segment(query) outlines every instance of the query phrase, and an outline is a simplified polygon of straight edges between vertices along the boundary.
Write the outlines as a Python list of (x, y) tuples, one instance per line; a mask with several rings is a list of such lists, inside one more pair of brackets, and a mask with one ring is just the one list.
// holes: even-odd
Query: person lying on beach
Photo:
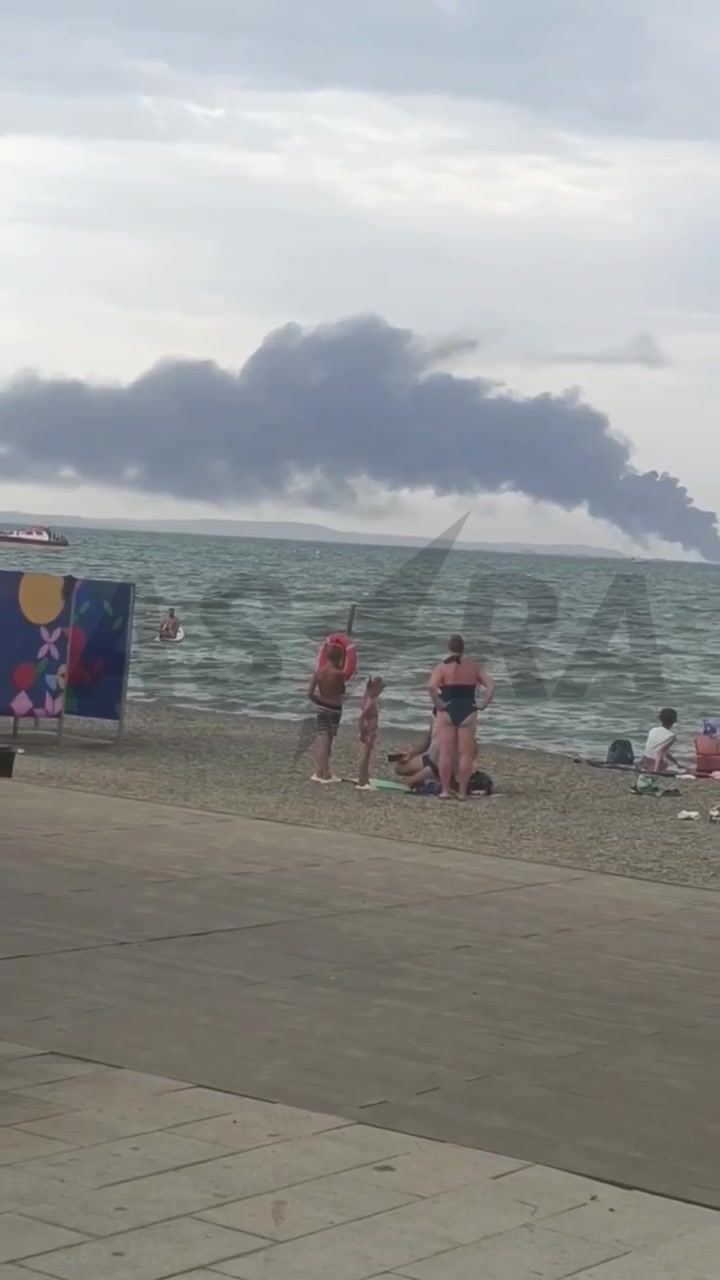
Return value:
[(650, 730), (646, 742), (640, 764), (640, 771), (646, 773), (667, 773), (669, 764), (680, 770), (683, 767), (671, 752), (676, 740), (675, 728), (678, 718), (677, 712), (671, 708), (663, 708), (659, 714), (659, 724)]
[[(448, 642), (448, 657), (433, 670), (427, 690), (437, 713), (439, 748), (439, 770), (442, 789), (440, 799), (454, 798), (452, 785), (453, 763), (457, 758), (457, 799), (467, 800), (469, 781), (473, 770), (476, 748), (477, 715), (487, 707), (494, 698), (495, 684), (475, 660), (467, 657), (463, 638), (454, 634)], [(479, 708), (476, 701), (477, 686), (483, 686), (484, 694)]]
[(429, 752), (434, 739), (435, 721), (435, 712), (428, 729), (423, 738), (414, 743), (403, 752), (398, 754), (389, 756), (389, 761), (393, 763), (396, 776), (404, 781), (416, 774), (424, 767), (423, 759)]
[[(437, 732), (437, 713), (433, 710), (433, 716), (427, 734), (404, 753), (394, 762), (396, 775), (412, 789), (418, 788), (428, 783), (439, 780), (439, 736)], [(454, 755), (452, 763), (451, 785), (455, 790), (458, 784), (456, 779), (457, 759)], [(477, 754), (477, 741), (473, 747), (473, 760)]]
[(436, 714), (433, 710), (433, 716), (425, 737), (414, 744), (394, 762), (395, 774), (412, 789), (416, 788), (439, 778), (438, 762), (439, 758), (439, 749)]
[(367, 681), (359, 718), (359, 734), (358, 789), (370, 790), (370, 767), (373, 753), (377, 740), (379, 724), (379, 698), (385, 686), (382, 677), (370, 677)]
[(346, 688), (343, 672), (346, 654), (340, 645), (331, 645), (327, 652), (327, 661), (314, 672), (308, 690), (308, 698), (318, 708), (316, 716), (317, 739), (315, 772), (312, 776), (313, 781), (327, 783), (339, 780), (332, 777), (330, 768), (332, 748), (341, 720)]

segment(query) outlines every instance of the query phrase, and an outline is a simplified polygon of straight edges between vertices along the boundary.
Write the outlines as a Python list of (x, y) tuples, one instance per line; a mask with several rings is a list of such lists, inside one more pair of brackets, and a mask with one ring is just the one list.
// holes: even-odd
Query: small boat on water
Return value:
[(68, 540), (64, 535), (55, 533), (46, 527), (34, 527), (32, 528), (4, 530), (0, 529), (0, 544), (7, 544), (57, 549), (70, 546)]

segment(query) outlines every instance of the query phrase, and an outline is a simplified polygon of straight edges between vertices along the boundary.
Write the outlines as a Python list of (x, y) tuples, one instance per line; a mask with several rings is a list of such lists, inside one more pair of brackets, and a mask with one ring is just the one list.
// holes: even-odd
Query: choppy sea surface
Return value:
[[(0, 547), (0, 566), (135, 582), (137, 594), (129, 697), (170, 701), (182, 706), (283, 719), (294, 719), (306, 713), (306, 689), (320, 641), (332, 629), (342, 629), (350, 601), (358, 602), (355, 631), (359, 655), (357, 694), (367, 673), (383, 674), (387, 682), (382, 721), (389, 726), (424, 727), (428, 714), (427, 679), (451, 632), (462, 631), (471, 652), (485, 661), (498, 686), (497, 699), (482, 722), (481, 736), (510, 744), (604, 755), (611, 738), (629, 735), (638, 750), (661, 705), (675, 705), (688, 739), (704, 714), (720, 714), (720, 567), (679, 563), (570, 558), (449, 550), (442, 544), (424, 550), (69, 529), (70, 547), (62, 552)], [(176, 608), (188, 638), (178, 646), (155, 643), (160, 615), (168, 605)]]

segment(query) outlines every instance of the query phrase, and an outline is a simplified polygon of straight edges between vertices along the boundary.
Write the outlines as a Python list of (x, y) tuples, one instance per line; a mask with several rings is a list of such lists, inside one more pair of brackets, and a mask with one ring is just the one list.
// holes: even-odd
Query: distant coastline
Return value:
[[(248, 538), (288, 541), (298, 541), (364, 546), (424, 547), (437, 534), (424, 538), (409, 536), (348, 532), (321, 525), (296, 522), (225, 520), (221, 519), (163, 520), (108, 519), (44, 513), (0, 512), (0, 525), (10, 527), (40, 525), (69, 530), (78, 529), (125, 532)], [(571, 544), (532, 544), (517, 542), (482, 542), (457, 540), (456, 550), (625, 560), (632, 558), (625, 553), (605, 548)]]

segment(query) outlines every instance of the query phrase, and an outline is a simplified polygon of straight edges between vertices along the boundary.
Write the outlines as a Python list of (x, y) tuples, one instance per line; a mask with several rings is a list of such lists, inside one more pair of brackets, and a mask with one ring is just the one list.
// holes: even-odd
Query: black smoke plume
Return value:
[(128, 385), (115, 386), (23, 375), (0, 392), (0, 472), (5, 478), (61, 483), (69, 478), (221, 503), (281, 494), (299, 482), (318, 501), (337, 507), (353, 503), (353, 483), (365, 476), (391, 489), (429, 487), (440, 495), (515, 491), (569, 510), (581, 507), (637, 539), (653, 535), (720, 561), (716, 515), (696, 508), (686, 489), (670, 474), (635, 470), (628, 443), (612, 433), (608, 419), (573, 393), (520, 397), (484, 378), (455, 376), (439, 367), (453, 352), (453, 344), (427, 345), (410, 332), (368, 316), (306, 330), (291, 324), (269, 335), (238, 373), (199, 361), (164, 361)]

